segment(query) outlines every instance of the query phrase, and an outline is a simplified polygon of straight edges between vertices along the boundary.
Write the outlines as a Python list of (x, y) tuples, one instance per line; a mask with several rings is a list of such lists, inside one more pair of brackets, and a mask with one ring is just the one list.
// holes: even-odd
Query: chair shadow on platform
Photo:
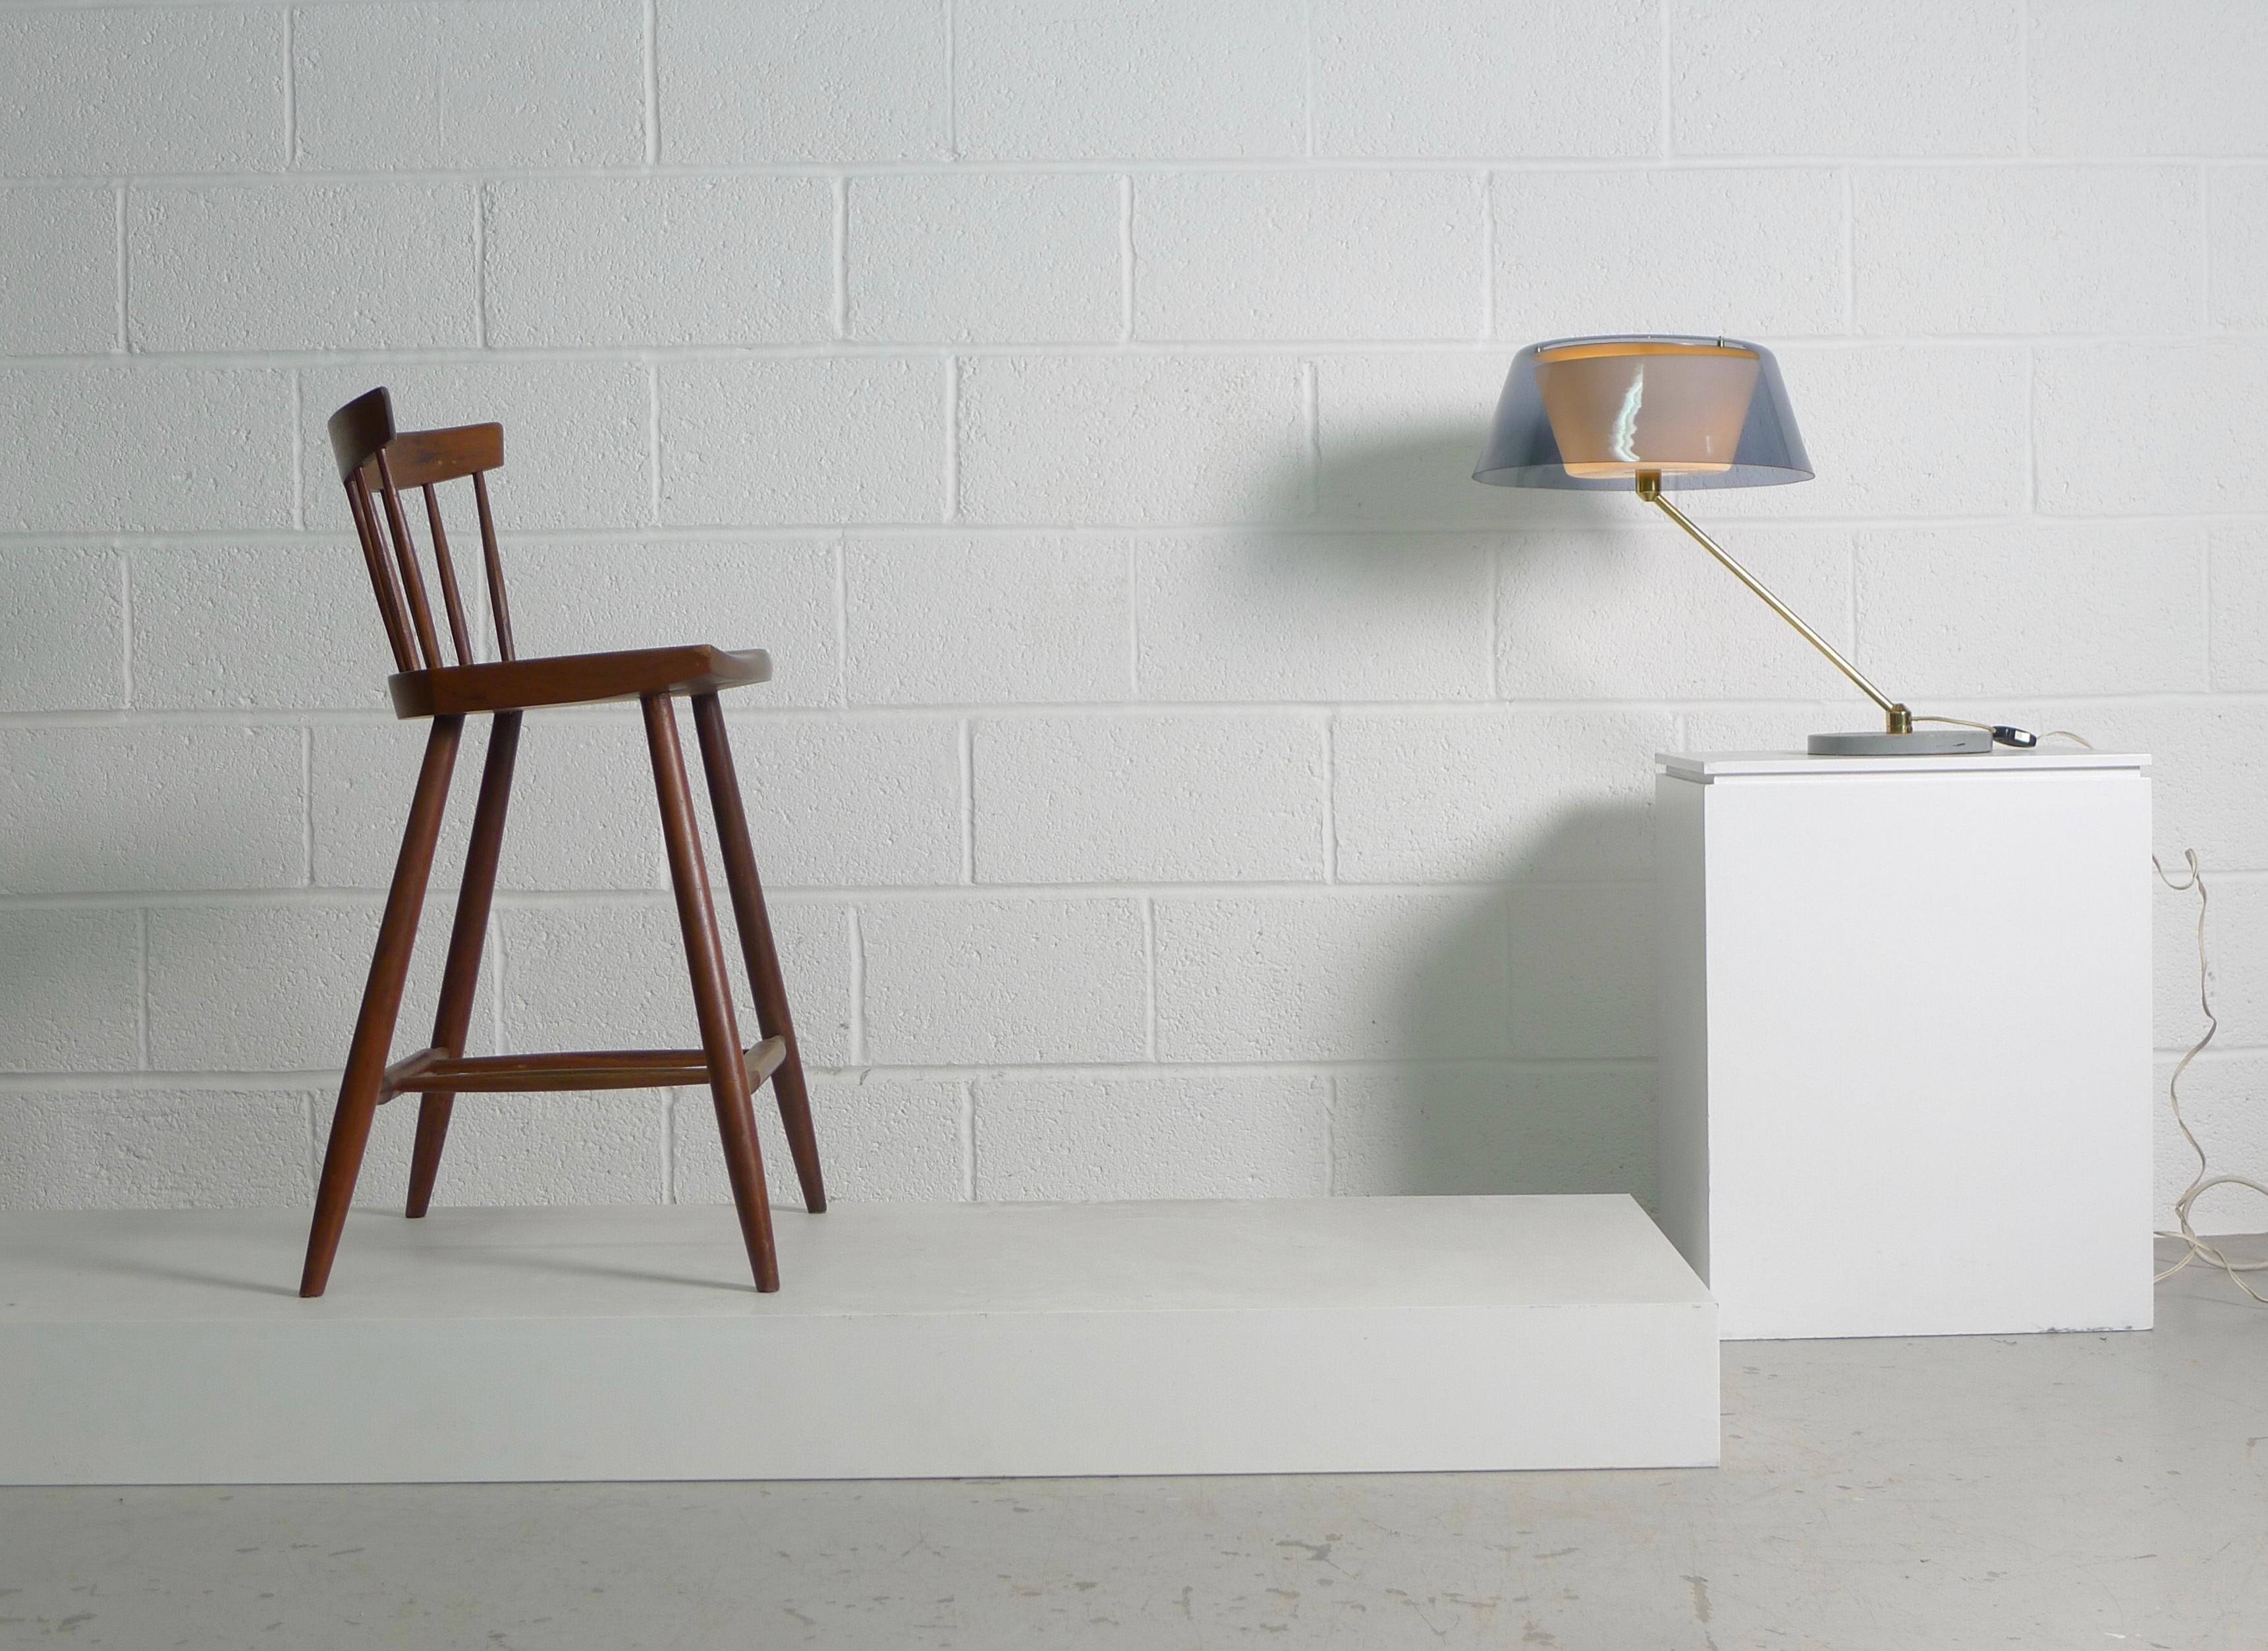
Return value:
[(39, 1264), (79, 1274), (144, 1279), (162, 1282), (295, 1299), (298, 1292), (281, 1279), (280, 1269), (271, 1277), (269, 1267), (239, 1275), (181, 1266), (140, 1257), (88, 1251), (77, 1246), (31, 1246)]
[[(721, 1260), (718, 1271), (709, 1275), (606, 1264), (580, 1257), (566, 1257), (537, 1249), (513, 1251), (504, 1248), (482, 1252), (485, 1265), (504, 1265), (529, 1272), (722, 1292), (744, 1297), (749, 1294), (746, 1281), (733, 1277), (729, 1265), (735, 1258), (729, 1248), (731, 1235), (729, 1228), (720, 1227), (718, 1249)], [(728, 1217), (730, 1205), (715, 1206)]]

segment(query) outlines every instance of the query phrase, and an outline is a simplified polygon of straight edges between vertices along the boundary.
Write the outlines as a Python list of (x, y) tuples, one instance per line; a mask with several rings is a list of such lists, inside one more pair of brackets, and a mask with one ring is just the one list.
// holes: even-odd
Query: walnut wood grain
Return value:
[[(519, 713), (507, 712), (493, 718), (464, 873), (442, 981), (433, 1036), (435, 1047), (452, 1058), (462, 1056), (476, 992), (522, 721)], [(428, 1092), (421, 1104), (414, 1145), (406, 1213), (409, 1218), (423, 1218), (429, 1207), (453, 1113), (453, 1092)], [(391, 1068), (380, 1100), (393, 1093)]]
[(302, 1297), (320, 1296), (326, 1286), (354, 1191), (385, 1072), (463, 725), (461, 718), (442, 717), (432, 724), (350, 1047), (323, 1165), (300, 1288)]
[(398, 484), (404, 488), (422, 488), (500, 468), (504, 462), (503, 429), (500, 424), (492, 423), (454, 428), (398, 432), (383, 442)]
[(499, 661), (468, 667), (399, 673), (389, 679), (388, 690), (397, 716), (405, 719), (630, 700), (652, 694), (699, 694), (767, 681), (770, 675), (770, 655), (762, 650), (732, 652), (709, 645)]
[[(386, 1095), (459, 1093), (475, 1094), (596, 1090), (708, 1083), (708, 1057), (703, 1050), (581, 1051), (465, 1058), (436, 1047), (418, 1051), (387, 1068), (383, 1086)], [(774, 1076), (787, 1054), (785, 1041), (774, 1036), (742, 1050), (742, 1065), (751, 1090)]]
[(694, 694), (692, 704), (725, 874), (762, 1032), (769, 1040), (784, 1043), (784, 1058), (774, 1082), (774, 1093), (808, 1213), (823, 1212), (827, 1203), (815, 1134), (787, 996), (746, 822), (742, 797), (720, 703), (714, 692)]
[(727, 1172), (742, 1233), (759, 1293), (777, 1291), (779, 1284), (767, 1192), (721, 945), (699, 844), (672, 699), (657, 692), (641, 699), (671, 873)]

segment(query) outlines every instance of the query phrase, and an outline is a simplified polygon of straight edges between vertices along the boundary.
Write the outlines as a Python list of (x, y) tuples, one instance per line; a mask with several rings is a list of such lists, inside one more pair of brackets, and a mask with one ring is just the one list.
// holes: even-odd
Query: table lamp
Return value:
[(1670, 501), (1668, 490), (1772, 485), (1810, 480), (1813, 474), (1771, 352), (1753, 343), (1720, 337), (1616, 335), (1557, 340), (1530, 345), (1516, 356), (1498, 406), (1490, 440), (1474, 479), (1492, 485), (1600, 490), (1629, 488), (1670, 518), (1853, 682), (1883, 711), (1884, 732), (1811, 734), (1807, 749), (1815, 755), (1936, 755), (1991, 751), (1992, 733), (1963, 727), (1916, 732), (1909, 707), (1889, 697)]

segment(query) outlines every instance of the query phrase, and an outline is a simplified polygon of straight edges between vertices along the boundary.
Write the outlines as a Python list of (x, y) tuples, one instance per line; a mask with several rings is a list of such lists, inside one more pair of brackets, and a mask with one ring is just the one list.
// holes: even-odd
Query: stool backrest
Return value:
[[(397, 669), (404, 672), (477, 662), (435, 488), (444, 482), (470, 478), (482, 548), (484, 577), (501, 659), (517, 658), (485, 475), (503, 463), (503, 432), (498, 423), (421, 431), (396, 432), (387, 389), (374, 388), (338, 409), (328, 421), (330, 441)], [(449, 661), (442, 653), (417, 551), (401, 500), (403, 490), (423, 490), (435, 567), (455, 659)]]

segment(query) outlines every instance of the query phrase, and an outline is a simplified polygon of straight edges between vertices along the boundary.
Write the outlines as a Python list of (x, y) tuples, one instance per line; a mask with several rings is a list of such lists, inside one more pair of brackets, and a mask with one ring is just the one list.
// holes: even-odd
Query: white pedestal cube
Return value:
[(1721, 1334), (1729, 1340), (2147, 1328), (2152, 1314), (2149, 789), (2141, 756), (2060, 750), (1931, 758), (1823, 758), (1774, 754), (1660, 756), (1657, 791), (1660, 1141), (1664, 1227), (1719, 1301)]

